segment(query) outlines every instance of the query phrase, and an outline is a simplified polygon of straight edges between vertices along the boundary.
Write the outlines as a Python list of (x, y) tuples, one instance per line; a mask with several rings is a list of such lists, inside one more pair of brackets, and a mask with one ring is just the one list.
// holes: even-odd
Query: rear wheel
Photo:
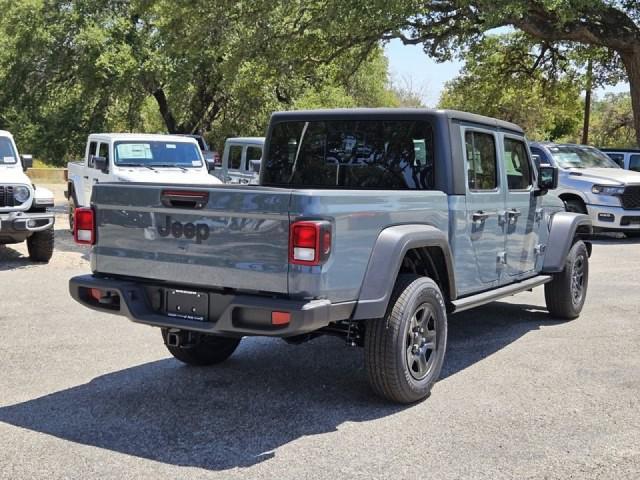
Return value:
[(586, 298), (588, 283), (589, 264), (588, 251), (583, 241), (577, 241), (570, 250), (567, 256), (564, 270), (553, 275), (553, 280), (545, 285), (545, 298), (547, 307), (551, 315), (558, 318), (570, 320), (578, 317), (584, 305)]
[(199, 340), (196, 344), (187, 346), (174, 346), (168, 345), (167, 340), (168, 329), (162, 329), (162, 334), (165, 345), (174, 358), (186, 364), (194, 366), (208, 366), (220, 363), (224, 361), (230, 357), (239, 345), (241, 339), (235, 338), (220, 337), (209, 335), (200, 335)]
[(27, 239), (27, 246), (30, 259), (37, 262), (48, 262), (52, 256), (54, 248), (54, 228), (49, 228), (49, 229), (34, 233), (29, 237)]
[(443, 297), (437, 284), (430, 278), (414, 276), (402, 276), (397, 281), (387, 314), (384, 318), (371, 320), (367, 323), (365, 337), (365, 365), (370, 383), (376, 394), (394, 402), (403, 403), (412, 403), (427, 397), (440, 374), (445, 353), (447, 338), (447, 316)]

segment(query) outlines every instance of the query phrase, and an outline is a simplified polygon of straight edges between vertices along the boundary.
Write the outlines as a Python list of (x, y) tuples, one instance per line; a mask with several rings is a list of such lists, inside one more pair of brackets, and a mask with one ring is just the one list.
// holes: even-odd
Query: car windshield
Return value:
[(17, 156), (14, 150), (12, 143), (10, 139), (6, 137), (0, 137), (0, 165), (5, 164), (15, 164), (17, 161)]
[(124, 141), (122, 142), (116, 142), (114, 149), (115, 153), (115, 164), (121, 166), (167, 167), (176, 167), (185, 168), (202, 166), (202, 159), (199, 147), (195, 143), (181, 142), (155, 141)]
[(554, 159), (560, 167), (565, 169), (574, 168), (580, 169), (583, 168), (620, 168), (616, 163), (603, 153), (594, 148), (581, 146), (554, 146), (549, 149)]
[(268, 151), (262, 163), (264, 170), (262, 184), (273, 186), (288, 186), (304, 188), (397, 189), (432, 189), (434, 184), (433, 139), (431, 125), (425, 121), (330, 120), (326, 121), (295, 121), (278, 123), (272, 130)]

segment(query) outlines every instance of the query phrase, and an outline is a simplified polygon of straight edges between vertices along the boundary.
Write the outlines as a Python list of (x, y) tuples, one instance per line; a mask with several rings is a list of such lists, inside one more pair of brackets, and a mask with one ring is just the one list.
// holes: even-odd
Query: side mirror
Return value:
[(557, 188), (558, 184), (558, 168), (547, 164), (541, 164), (538, 170), (538, 189), (536, 193), (539, 195), (544, 194), (549, 190), (553, 190)]
[(94, 156), (93, 158), (93, 162), (94, 168), (103, 172), (104, 173), (108, 173), (108, 161), (106, 157), (98, 156)]
[(33, 167), (33, 156), (31, 155), (30, 155), (25, 154), (21, 155), (22, 166), (24, 171), (28, 169)]

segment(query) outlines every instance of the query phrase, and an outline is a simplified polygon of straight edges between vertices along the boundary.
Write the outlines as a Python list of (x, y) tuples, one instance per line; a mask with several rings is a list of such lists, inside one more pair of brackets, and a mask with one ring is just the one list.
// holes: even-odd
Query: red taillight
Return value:
[(95, 222), (93, 209), (89, 208), (76, 208), (74, 215), (74, 239), (77, 244), (91, 245), (95, 244)]
[(291, 224), (290, 231), (289, 262), (295, 264), (314, 266), (319, 265), (325, 262), (331, 253), (331, 226), (329, 222), (323, 221), (301, 221)]

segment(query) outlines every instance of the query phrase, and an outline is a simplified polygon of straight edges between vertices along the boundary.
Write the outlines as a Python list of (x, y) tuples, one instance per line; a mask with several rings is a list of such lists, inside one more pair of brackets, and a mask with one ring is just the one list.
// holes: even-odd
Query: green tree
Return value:
[(609, 74), (618, 75), (622, 69), (630, 83), (630, 92), (634, 115), (634, 124), (636, 139), (640, 144), (640, 3), (636, 0), (539, 0), (526, 2), (511, 0), (498, 2), (486, 0), (451, 0), (407, 1), (403, 7), (407, 18), (401, 25), (391, 26), (381, 35), (383, 39), (399, 38), (406, 44), (424, 44), (425, 52), (440, 60), (449, 59), (457, 52), (480, 42), (487, 32), (499, 27), (511, 26), (527, 34), (538, 41), (557, 46), (564, 44), (576, 48), (597, 48), (605, 52), (608, 60), (600, 66)]
[(593, 144), (602, 147), (627, 148), (637, 147), (634, 129), (633, 114), (631, 104), (631, 99), (629, 93), (608, 93), (601, 99), (593, 101), (591, 137)]
[(470, 48), (464, 57), (465, 65), (458, 76), (446, 84), (439, 103), (439, 107), (457, 109), (494, 117), (513, 122), (522, 126), (531, 138), (551, 140), (575, 136), (579, 127), (581, 109), (579, 83), (575, 82), (575, 73), (570, 70), (564, 71), (568, 66), (552, 65), (556, 58), (547, 50), (537, 48), (528, 36), (517, 34), (487, 36), (480, 42)]

